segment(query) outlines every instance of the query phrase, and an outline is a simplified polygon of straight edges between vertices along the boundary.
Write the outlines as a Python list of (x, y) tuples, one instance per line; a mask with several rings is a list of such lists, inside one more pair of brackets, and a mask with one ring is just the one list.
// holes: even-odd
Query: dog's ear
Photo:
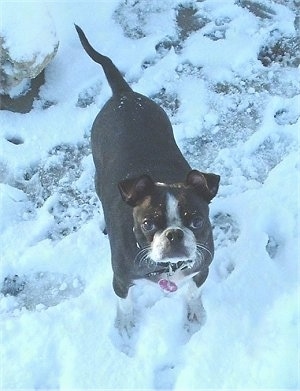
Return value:
[(154, 187), (154, 183), (152, 179), (147, 175), (143, 175), (137, 178), (127, 179), (122, 181), (118, 184), (119, 190), (124, 201), (128, 204), (133, 207), (137, 205), (141, 200), (152, 193)]
[(215, 174), (209, 173), (203, 173), (197, 170), (191, 170), (188, 174), (186, 180), (186, 184), (193, 187), (197, 192), (201, 196), (208, 202), (209, 202), (214, 198), (217, 193), (219, 186), (220, 176)]

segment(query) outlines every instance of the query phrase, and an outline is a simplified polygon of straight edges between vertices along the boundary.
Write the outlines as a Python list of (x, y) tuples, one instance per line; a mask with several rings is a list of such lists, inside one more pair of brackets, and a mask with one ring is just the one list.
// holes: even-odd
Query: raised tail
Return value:
[(81, 28), (75, 24), (75, 27), (79, 36), (79, 38), (83, 47), (89, 56), (97, 63), (101, 65), (103, 69), (109, 84), (112, 90), (113, 94), (132, 91), (132, 90), (128, 84), (124, 79), (120, 72), (117, 68), (113, 63), (110, 58), (102, 55), (95, 50), (90, 44)]

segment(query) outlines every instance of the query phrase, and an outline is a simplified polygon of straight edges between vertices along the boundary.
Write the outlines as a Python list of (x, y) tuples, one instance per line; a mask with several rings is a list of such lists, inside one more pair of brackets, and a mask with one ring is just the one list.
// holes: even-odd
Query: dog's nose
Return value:
[(184, 236), (184, 232), (180, 229), (168, 229), (165, 234), (168, 240), (172, 243), (180, 242), (183, 238)]

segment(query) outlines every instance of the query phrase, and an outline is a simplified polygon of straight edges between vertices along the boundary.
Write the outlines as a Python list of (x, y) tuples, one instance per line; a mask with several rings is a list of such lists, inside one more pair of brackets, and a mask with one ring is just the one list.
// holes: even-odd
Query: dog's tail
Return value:
[(117, 68), (109, 58), (98, 53), (90, 44), (83, 31), (80, 27), (75, 24), (75, 27), (79, 36), (79, 38), (83, 47), (89, 56), (97, 63), (101, 65), (103, 69), (109, 84), (112, 90), (113, 94), (124, 92), (128, 92), (132, 90), (126, 81), (125, 81), (120, 72)]

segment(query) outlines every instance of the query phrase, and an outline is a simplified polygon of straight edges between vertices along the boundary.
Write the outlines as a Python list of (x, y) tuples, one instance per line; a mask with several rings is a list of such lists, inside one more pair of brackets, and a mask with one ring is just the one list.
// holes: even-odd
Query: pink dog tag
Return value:
[(170, 292), (174, 292), (178, 289), (176, 284), (175, 283), (170, 281), (166, 279), (160, 279), (158, 282), (159, 286), (165, 291)]

